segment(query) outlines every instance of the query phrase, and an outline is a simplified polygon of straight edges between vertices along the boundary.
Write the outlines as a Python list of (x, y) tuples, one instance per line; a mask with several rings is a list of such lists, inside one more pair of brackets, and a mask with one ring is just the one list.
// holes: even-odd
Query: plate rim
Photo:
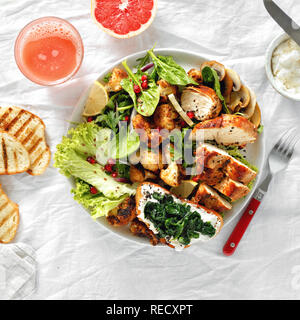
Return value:
[[(258, 172), (255, 183), (251, 191), (247, 196), (240, 209), (236, 213), (232, 214), (229, 218), (224, 221), (223, 229), (227, 226), (237, 217), (243, 212), (250, 201), (257, 187), (261, 180), (266, 158), (265, 150), (265, 129), (263, 132), (259, 134), (260, 144), (259, 152), (261, 159), (261, 165)], [(153, 247), (150, 243), (148, 239), (139, 237), (132, 235), (132, 237), (126, 236), (120, 232), (118, 232), (119, 227), (114, 230), (106, 224), (100, 221), (101, 220), (106, 217), (102, 217), (95, 220), (93, 220), (111, 233), (115, 234), (117, 236), (121, 239), (125, 239), (144, 246), (149, 246)], [(121, 64), (123, 60), (136, 59), (145, 55), (148, 50), (142, 50), (137, 52), (136, 52), (119, 59), (115, 62), (110, 64), (100, 72), (98, 77), (93, 81), (100, 80), (113, 68)], [(160, 48), (154, 49), (154, 52), (162, 54), (165, 52), (176, 53), (186, 55), (191, 55), (197, 58), (201, 59), (214, 60), (214, 57), (209, 55), (198, 53), (197, 52), (183, 49), (173, 48), (167, 48)], [(67, 131), (74, 126), (73, 119), (79, 108), (82, 110), (84, 106), (88, 92), (92, 86), (92, 82), (84, 91), (79, 98), (72, 112), (71, 117), (70, 124), (67, 129)], [(67, 178), (70, 185), (74, 188), (74, 178), (71, 177)], [(82, 204), (76, 203), (81, 206), (86, 213), (91, 217), (88, 209), (86, 209)], [(261, 124), (264, 124), (263, 117), (263, 112), (261, 112)], [(244, 84), (246, 84), (245, 79), (241, 79)], [(197, 242), (198, 245), (204, 243)], [(160, 248), (163, 245), (159, 245)]]

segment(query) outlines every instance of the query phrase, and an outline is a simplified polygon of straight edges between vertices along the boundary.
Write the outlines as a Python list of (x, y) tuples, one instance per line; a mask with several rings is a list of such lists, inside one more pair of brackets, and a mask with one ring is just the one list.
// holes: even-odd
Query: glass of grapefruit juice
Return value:
[(40, 85), (46, 85), (48, 86), (60, 84), (71, 78), (76, 74), (80, 67), (83, 59), (84, 51), (81, 37), (77, 30), (68, 21), (55, 17), (44, 17), (33, 21), (24, 27), (19, 34), (15, 43), (15, 60), (21, 72), (30, 80)]

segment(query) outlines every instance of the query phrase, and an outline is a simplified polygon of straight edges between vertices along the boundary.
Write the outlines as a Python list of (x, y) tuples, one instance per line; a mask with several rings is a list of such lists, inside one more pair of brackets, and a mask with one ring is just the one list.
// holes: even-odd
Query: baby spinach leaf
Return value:
[(224, 98), (221, 92), (221, 87), (219, 79), (217, 74), (215, 70), (207, 66), (202, 69), (202, 76), (204, 85), (205, 85), (215, 90), (215, 91), (217, 95), (221, 101), (223, 108), (224, 112), (228, 114), (230, 112), (227, 106)]
[[(140, 83), (138, 79), (144, 74), (139, 71), (135, 74), (133, 73), (125, 61), (123, 61), (123, 65), (128, 73), (128, 78), (122, 80), (121, 85), (124, 90), (128, 92), (133, 102), (134, 106), (139, 113), (145, 116), (151, 116), (154, 112), (159, 102), (160, 96), (160, 92), (158, 87), (155, 82), (152, 78), (148, 78), (148, 88), (145, 90), (143, 90)], [(141, 91), (140, 96), (139, 94), (138, 98), (134, 91), (134, 83), (140, 87)]]
[(188, 84), (193, 84), (198, 85), (198, 83), (196, 82), (188, 76), (185, 70), (174, 61), (173, 57), (169, 56), (160, 56), (162, 55), (155, 56), (153, 50), (148, 51), (148, 52), (151, 57), (153, 62), (155, 66), (155, 69), (160, 78), (164, 79), (165, 80), (169, 83), (173, 85), (182, 85), (184, 86)]

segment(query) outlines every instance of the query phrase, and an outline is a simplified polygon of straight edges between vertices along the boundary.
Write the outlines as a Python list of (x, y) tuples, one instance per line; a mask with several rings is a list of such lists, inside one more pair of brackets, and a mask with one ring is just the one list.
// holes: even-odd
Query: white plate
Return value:
[[(248, 145), (246, 155), (247, 159), (259, 169), (259, 173), (252, 191), (247, 196), (247, 197), (236, 202), (231, 210), (224, 215), (224, 226), (226, 225), (237, 215), (244, 209), (253, 193), (256, 185), (258, 184), (261, 177), (261, 173), (263, 166), (265, 153), (264, 144), (264, 133), (259, 135), (257, 142)], [(163, 55), (170, 55), (174, 57), (175, 61), (187, 71), (192, 68), (199, 68), (202, 62), (210, 60), (214, 60), (210, 57), (206, 57), (196, 53), (184, 50), (172, 49), (156, 49), (155, 53)], [(106, 218), (103, 217), (95, 220), (100, 224), (116, 234), (117, 235), (142, 244), (150, 245), (149, 240), (145, 238), (141, 238), (133, 235), (129, 230), (128, 226), (117, 228), (109, 225)], [(98, 80), (101, 80), (107, 73), (111, 71), (113, 67), (120, 66), (122, 61), (126, 59), (129, 66), (134, 67), (138, 58), (145, 56), (146, 51), (142, 51), (131, 55), (122, 59), (105, 69), (103, 71), (99, 76)], [(71, 121), (77, 122), (81, 122), (82, 120), (81, 114), (84, 108), (85, 102), (88, 96), (89, 88), (88, 88), (78, 101), (71, 118)], [(74, 179), (69, 179), (70, 183), (74, 186)], [(84, 208), (87, 213), (89, 211)], [(196, 245), (201, 242), (197, 242)]]

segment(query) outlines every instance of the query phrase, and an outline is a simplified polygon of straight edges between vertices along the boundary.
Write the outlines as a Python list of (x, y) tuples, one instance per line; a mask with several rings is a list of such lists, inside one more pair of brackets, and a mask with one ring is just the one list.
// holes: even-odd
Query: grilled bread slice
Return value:
[(11, 135), (6, 132), (0, 130), (0, 175), (10, 175), (24, 172), (28, 170), (30, 166), (30, 161), (29, 156), (27, 151), (24, 147), (15, 137)]
[(18, 141), (22, 143), (29, 155), (30, 159), (30, 168), (26, 171), (32, 175), (38, 175), (43, 174), (50, 162), (51, 153), (45, 138), (45, 126), (42, 120), (38, 117), (30, 112), (18, 107), (13, 106), (11, 107), (0, 107), (0, 129), (7, 132), (15, 137)]
[(18, 228), (19, 222), (19, 209), (18, 205), (11, 201), (4, 192), (0, 184), (0, 243), (7, 243), (11, 242), (14, 238), (16, 234)]

